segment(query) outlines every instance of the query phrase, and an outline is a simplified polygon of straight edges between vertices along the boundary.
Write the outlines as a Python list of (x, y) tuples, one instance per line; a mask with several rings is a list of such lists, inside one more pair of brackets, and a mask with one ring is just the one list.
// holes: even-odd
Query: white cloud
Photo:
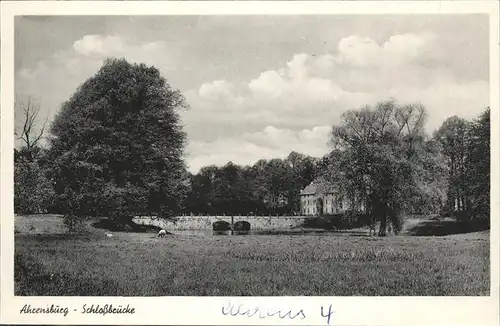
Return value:
[(348, 63), (359, 66), (366, 66), (372, 63), (378, 58), (380, 49), (377, 43), (369, 38), (362, 38), (356, 35), (354, 35), (342, 39), (339, 43), (338, 47), (339, 55), (338, 59), (342, 63)]
[[(202, 165), (223, 164), (230, 160), (238, 164), (250, 164), (261, 158), (284, 157), (292, 150), (320, 157), (328, 151), (326, 144), (330, 126), (339, 122), (340, 116), (344, 111), (393, 97), (404, 103), (418, 101), (425, 105), (429, 113), (429, 131), (438, 127), (444, 119), (455, 114), (468, 118), (476, 117), (489, 102), (489, 85), (487, 81), (458, 79), (448, 66), (438, 39), (431, 33), (394, 35), (383, 42), (356, 35), (345, 37), (338, 42), (331, 53), (305, 53), (301, 51), (287, 58), (288, 62), (276, 67), (266, 67), (241, 81), (234, 72), (216, 80), (208, 80), (183, 91), (192, 110), (181, 114), (190, 140), (188, 162), (194, 171)], [(72, 47), (56, 53), (49, 59), (41, 61), (34, 67), (20, 69), (16, 77), (16, 91), (42, 97), (42, 109), (55, 113), (59, 104), (70, 97), (78, 85), (94, 74), (107, 56), (116, 56), (158, 67), (166, 77), (175, 72), (186, 75), (182, 68), (182, 61), (175, 61), (169, 45), (163, 40), (138, 43), (117, 35), (87, 35), (73, 43)]]
[(278, 97), (282, 95), (285, 88), (285, 83), (284, 79), (280, 73), (275, 70), (262, 72), (258, 78), (250, 81), (249, 85), (249, 89), (257, 96), (265, 96), (269, 97), (274, 98)]
[(245, 133), (238, 137), (220, 139), (213, 142), (193, 141), (189, 144), (187, 152), (188, 153), (189, 169), (193, 172), (198, 171), (201, 167), (213, 164), (218, 165), (223, 165), (230, 161), (236, 164), (245, 165), (252, 164), (263, 158), (267, 159), (274, 158), (285, 158), (290, 152), (295, 151), (305, 154), (315, 156), (322, 156), (327, 150), (327, 142), (331, 127), (327, 126), (322, 126), (296, 131), (285, 129), (281, 129), (271, 126), (267, 126), (261, 131), (250, 133)]
[[(420, 102), (427, 107), (429, 120), (427, 126), (429, 133), (439, 126), (446, 118), (455, 114), (471, 119), (481, 112), (488, 103), (489, 95), (489, 82), (479, 80), (459, 81), (440, 56), (441, 50), (434, 34), (427, 33), (394, 35), (380, 45), (371, 39), (353, 35), (340, 40), (337, 53), (317, 54), (296, 53), (284, 67), (263, 71), (247, 83), (247, 88), (238, 90), (229, 81), (216, 81), (204, 84), (200, 90), (200, 95), (211, 99), (210, 105), (223, 105), (231, 107), (230, 102), (239, 97), (238, 110), (226, 110), (212, 116), (209, 122), (193, 116), (209, 105), (207, 101), (195, 102), (192, 115), (185, 120), (189, 124), (226, 128), (228, 133), (212, 137), (211, 142), (203, 142), (205, 135), (196, 129), (189, 133), (196, 145), (190, 146), (192, 167), (210, 164), (223, 164), (230, 160), (239, 164), (249, 164), (261, 158), (284, 157), (293, 150), (315, 156), (322, 156), (328, 151), (327, 142), (332, 125), (338, 123), (342, 112), (392, 98), (402, 103)], [(238, 130), (248, 130), (242, 135), (236, 136)]]
[(166, 42), (162, 41), (151, 42), (147, 42), (136, 44), (124, 38), (114, 35), (87, 35), (74, 42), (71, 48), (64, 51), (59, 51), (55, 53), (48, 59), (39, 62), (36, 67), (31, 69), (25, 68), (21, 70), (18, 76), (25, 79), (38, 80), (46, 79), (48, 74), (51, 79), (44, 82), (50, 82), (56, 79), (55, 77), (67, 77), (67, 75), (74, 75), (74, 77), (67, 78), (66, 81), (72, 84), (78, 82), (82, 82), (97, 70), (102, 64), (103, 59), (110, 57), (123, 57), (133, 62), (139, 62), (157, 66), (164, 70), (173, 66)]
[(126, 47), (122, 38), (118, 36), (86, 35), (83, 38), (73, 43), (73, 48), (76, 53), (86, 56), (104, 56), (113, 55), (119, 53), (123, 53)]
[(281, 129), (271, 126), (267, 126), (262, 131), (251, 133), (245, 133), (242, 137), (244, 139), (262, 147), (279, 149), (288, 153), (293, 150), (313, 155), (323, 155), (326, 149), (327, 139), (331, 130), (331, 126), (317, 126), (310, 129), (297, 130), (285, 129)]
[(414, 60), (422, 56), (437, 57), (439, 53), (435, 43), (436, 37), (430, 33), (417, 34), (407, 34), (395, 35), (391, 37), (384, 43), (380, 45), (375, 41), (367, 37), (362, 37), (354, 35), (341, 39), (338, 46), (338, 55), (337, 59), (339, 62), (361, 67), (378, 66), (394, 66), (411, 63)]
[(217, 80), (210, 83), (206, 83), (202, 84), (199, 91), (199, 95), (204, 98), (211, 100), (216, 100), (223, 97), (231, 97), (234, 87), (234, 85), (224, 80)]
[(293, 58), (289, 61), (287, 62), (288, 70), (288, 74), (291, 79), (297, 81), (308, 78), (308, 69), (306, 63), (309, 59), (309, 55), (304, 53), (299, 53), (301, 54), (295, 54)]
[(203, 83), (197, 92), (189, 91), (184, 94), (191, 105), (199, 108), (203, 108), (204, 111), (210, 110), (211, 111), (223, 111), (225, 112), (237, 110), (242, 107), (242, 106), (245, 101), (241, 95), (237, 95), (235, 91), (235, 85), (224, 80), (218, 80), (208, 83)]
[(86, 35), (72, 44), (71, 48), (56, 52), (50, 57), (41, 61), (32, 68), (22, 68), (16, 75), (16, 93), (33, 95), (41, 98), (43, 114), (51, 117), (58, 111), (59, 105), (73, 94), (79, 85), (98, 71), (106, 57), (123, 57), (133, 62), (139, 62), (157, 66), (161, 69), (170, 69), (173, 65), (166, 43), (162, 41), (138, 43), (133, 43), (129, 40), (115, 35)]
[(317, 57), (317, 58), (314, 62), (315, 68), (320, 69), (328, 69), (333, 67), (335, 63), (335, 57), (332, 55), (328, 54), (324, 54)]
[(255, 98), (270, 98), (272, 99), (279, 98), (285, 102), (287, 98), (296, 103), (301, 103), (305, 101), (313, 103), (335, 100), (342, 94), (342, 90), (336, 84), (333, 80), (327, 79), (312, 75), (314, 69), (318, 68), (331, 67), (332, 56), (324, 55), (317, 59), (307, 54), (302, 53), (294, 55), (291, 60), (287, 62), (287, 68), (282, 68), (277, 70), (273, 70), (262, 72), (257, 78), (250, 81), (248, 87)]

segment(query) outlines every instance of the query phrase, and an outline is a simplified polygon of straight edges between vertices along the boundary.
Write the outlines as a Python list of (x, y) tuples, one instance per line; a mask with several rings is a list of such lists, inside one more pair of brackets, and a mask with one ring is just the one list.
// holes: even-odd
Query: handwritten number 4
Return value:
[(331, 316), (333, 315), (332, 309), (332, 305), (330, 304), (328, 308), (328, 311), (326, 315), (324, 309), (324, 308), (325, 307), (321, 306), (321, 316), (325, 318), (327, 318), (327, 325), (330, 325)]

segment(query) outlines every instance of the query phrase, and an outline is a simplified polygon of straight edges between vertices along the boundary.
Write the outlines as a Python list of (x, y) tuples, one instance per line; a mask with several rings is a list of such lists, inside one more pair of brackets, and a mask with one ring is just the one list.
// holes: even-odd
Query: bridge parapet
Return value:
[(213, 215), (209, 216), (189, 215), (175, 217), (172, 221), (159, 219), (154, 217), (146, 216), (138, 216), (133, 220), (138, 224), (160, 226), (166, 230), (212, 230), (212, 224), (217, 221), (225, 221), (229, 223), (234, 223), (240, 221), (246, 221), (250, 223), (252, 231), (253, 230), (287, 229), (301, 226), (307, 217), (303, 216), (256, 216), (252, 215), (244, 216)]

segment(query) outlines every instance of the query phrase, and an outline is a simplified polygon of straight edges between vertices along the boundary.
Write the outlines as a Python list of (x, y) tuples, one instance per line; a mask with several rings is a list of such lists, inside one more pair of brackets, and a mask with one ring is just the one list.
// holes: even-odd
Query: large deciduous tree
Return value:
[(454, 213), (459, 220), (468, 219), (478, 215), (489, 216), (490, 170), (490, 111), (488, 107), (477, 120), (471, 122), (456, 116), (448, 118), (437, 131), (434, 135), (434, 139), (441, 144), (449, 170), (447, 184), (448, 201), (446, 207), (448, 212)]
[(467, 211), (470, 204), (468, 185), (466, 181), (468, 172), (468, 168), (467, 164), (468, 158), (468, 152), (470, 140), (470, 122), (456, 116), (453, 116), (444, 121), (441, 127), (435, 132), (434, 137), (442, 146), (443, 150), (449, 169), (447, 190), (448, 194), (447, 211), (458, 211), (460, 212)]
[(67, 102), (63, 104), (51, 127), (51, 146), (49, 154), (53, 165), (52, 173), (55, 183), (55, 190), (62, 202), (68, 216), (79, 217), (91, 215), (98, 215), (116, 219), (130, 218), (137, 213), (155, 213), (162, 217), (167, 217), (179, 210), (188, 188), (189, 182), (183, 159), (183, 153), (186, 137), (180, 124), (178, 110), (188, 107), (180, 91), (172, 88), (160, 74), (159, 69), (141, 64), (131, 64), (123, 59), (107, 59), (98, 72), (82, 84)]
[(315, 179), (317, 163), (314, 158), (292, 151), (284, 161), (290, 170), (290, 174), (291, 182), (289, 182), (288, 195), (288, 212), (300, 212), (300, 192)]
[(441, 177), (434, 172), (444, 168), (443, 162), (435, 159), (436, 146), (426, 139), (423, 128), (426, 118), (425, 109), (420, 105), (399, 105), (393, 100), (378, 103), (374, 108), (368, 106), (361, 109), (348, 111), (342, 115), (342, 124), (332, 127), (331, 142), (334, 149), (331, 155), (331, 163), (323, 179), (336, 185), (342, 197), (346, 199), (356, 211), (365, 208), (367, 212), (380, 222), (379, 235), (384, 236), (389, 221), (397, 232), (401, 230), (404, 213), (412, 211), (417, 204), (427, 201), (437, 205), (442, 202), (443, 193), (429, 189), (437, 186), (435, 178)]
[(468, 164), (469, 168), (467, 180), (469, 187), (470, 209), (473, 216), (477, 216), (490, 217), (490, 126), (490, 108), (487, 108), (471, 126), (469, 151), (468, 160)]
[(33, 162), (37, 157), (41, 149), (41, 143), (44, 138), (46, 125), (48, 120), (47, 116), (43, 121), (40, 115), (41, 105), (39, 101), (30, 96), (25, 96), (17, 94), (15, 98), (15, 112), (17, 124), (16, 123), (15, 134), (16, 138), (22, 142), (22, 148), (16, 153), (24, 157), (25, 161)]
[(17, 94), (15, 100), (15, 110), (16, 120), (15, 135), (21, 146), (14, 150), (14, 209), (17, 214), (34, 214), (46, 212), (48, 207), (52, 204), (54, 194), (51, 182), (46, 176), (46, 165), (42, 162), (46, 152), (43, 146), (43, 142), (47, 118), (43, 119), (40, 114), (41, 106), (40, 102), (31, 96), (21, 95)]

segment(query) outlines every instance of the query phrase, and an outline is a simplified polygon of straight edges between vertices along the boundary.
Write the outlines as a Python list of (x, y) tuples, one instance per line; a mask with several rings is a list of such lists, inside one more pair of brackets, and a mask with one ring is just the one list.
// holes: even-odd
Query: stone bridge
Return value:
[(148, 216), (138, 216), (133, 219), (135, 223), (143, 225), (154, 225), (162, 228), (168, 231), (183, 230), (213, 230), (213, 223), (220, 221), (224, 221), (232, 225), (239, 221), (245, 221), (249, 223), (251, 230), (263, 230), (284, 229), (288, 229), (301, 226), (304, 222), (306, 218), (305, 216), (229, 216), (222, 215), (205, 216), (186, 216), (177, 216), (174, 221), (167, 221)]

